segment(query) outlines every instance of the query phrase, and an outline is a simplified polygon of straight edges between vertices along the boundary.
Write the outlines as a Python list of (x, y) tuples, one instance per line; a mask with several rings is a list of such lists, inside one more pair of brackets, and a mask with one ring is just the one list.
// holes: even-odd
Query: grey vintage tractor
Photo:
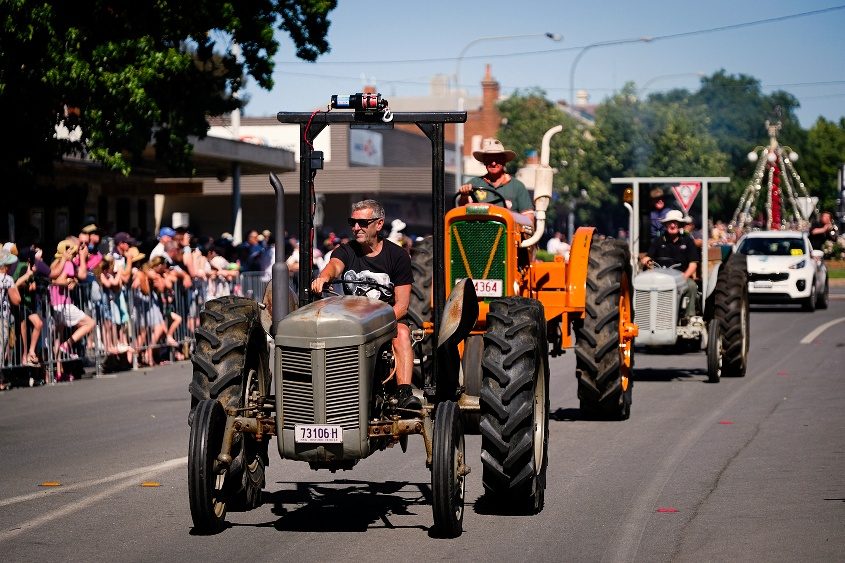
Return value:
[[(391, 341), (398, 331), (392, 307), (364, 296), (334, 296), (319, 300), (310, 294), (310, 268), (300, 268), (298, 300), (291, 300), (282, 240), (278, 240), (273, 271), (271, 305), (239, 297), (226, 297), (206, 303), (196, 335), (189, 451), (189, 499), (195, 530), (211, 534), (223, 529), (227, 507), (254, 508), (260, 503), (270, 438), (275, 435), (281, 458), (306, 462), (314, 469), (345, 470), (372, 454), (398, 444), (404, 449), (409, 435), (421, 434), (431, 475), (434, 529), (440, 536), (453, 537), (462, 533), (466, 476), (469, 472), (461, 411), (479, 411), (478, 401), (467, 398), (459, 382), (460, 349), (478, 318), (478, 302), (472, 280), (461, 280), (447, 294), (442, 267), (435, 267), (432, 289), (431, 362), (423, 386), (422, 411), (401, 410), (395, 398), (394, 360)], [(278, 113), (279, 122), (300, 125), (300, 261), (304, 264), (312, 263), (312, 181), (324, 162), (310, 141), (331, 123), (370, 129), (391, 129), (395, 123), (417, 124), (432, 143), (433, 263), (443, 264), (444, 178), (444, 124), (466, 121), (465, 112), (392, 113), (377, 93), (331, 98), (333, 109), (348, 108), (352, 111), (322, 111), (311, 113)], [(277, 178), (270, 176), (277, 198), (275, 232), (283, 233), (283, 189)], [(271, 368), (268, 338), (274, 351)], [(417, 330), (414, 338), (422, 340), (422, 330)]]
[[(652, 268), (639, 272), (634, 266), (633, 293), (634, 320), (639, 328), (634, 343), (647, 348), (706, 350), (708, 380), (717, 383), (722, 376), (745, 376), (749, 343), (749, 305), (745, 257), (719, 248), (707, 248), (705, 243), (701, 264), (696, 316), (685, 317), (686, 306), (689, 299), (687, 282), (683, 274), (670, 263), (653, 263)], [(632, 260), (636, 259), (644, 249), (640, 247), (640, 185), (660, 184), (696, 185), (700, 187), (702, 216), (702, 240), (708, 242), (708, 204), (709, 184), (729, 182), (729, 178), (671, 178), (650, 177), (646, 178), (613, 178), (612, 183), (625, 185), (626, 193), (625, 204), (631, 216), (629, 228)]]

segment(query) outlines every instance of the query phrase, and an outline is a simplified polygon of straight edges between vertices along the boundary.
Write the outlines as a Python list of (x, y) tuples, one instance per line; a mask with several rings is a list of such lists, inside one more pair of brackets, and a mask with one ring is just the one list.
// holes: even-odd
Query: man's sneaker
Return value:
[(419, 398), (414, 395), (411, 385), (400, 385), (397, 394), (398, 408), (402, 409), (418, 411), (422, 409), (422, 404)]

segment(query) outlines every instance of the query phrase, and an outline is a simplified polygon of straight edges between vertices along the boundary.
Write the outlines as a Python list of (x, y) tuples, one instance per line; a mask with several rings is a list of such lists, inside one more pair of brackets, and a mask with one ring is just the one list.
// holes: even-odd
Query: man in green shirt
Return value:
[[(498, 139), (491, 138), (484, 138), (480, 150), (473, 152), (474, 158), (486, 165), (487, 172), (484, 176), (473, 178), (467, 183), (460, 187), (459, 205), (465, 205), (470, 202), (477, 201), (481, 203), (488, 202), (506, 207), (512, 211), (523, 214), (533, 220), (534, 216), (533, 205), (528, 191), (523, 183), (506, 172), (504, 165), (516, 157), (514, 151), (506, 150)], [(498, 194), (504, 199), (504, 204), (500, 201), (490, 192)], [(487, 191), (476, 189), (484, 187)]]

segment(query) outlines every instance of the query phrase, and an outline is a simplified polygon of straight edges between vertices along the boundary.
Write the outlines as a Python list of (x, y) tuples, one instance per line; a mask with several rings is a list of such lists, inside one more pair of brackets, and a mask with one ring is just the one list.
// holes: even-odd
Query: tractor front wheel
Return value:
[(432, 487), (434, 526), (436, 533), (442, 537), (453, 538), (461, 535), (466, 488), (466, 461), (465, 442), (460, 411), (455, 401), (446, 400), (438, 404), (435, 415), (432, 460)]

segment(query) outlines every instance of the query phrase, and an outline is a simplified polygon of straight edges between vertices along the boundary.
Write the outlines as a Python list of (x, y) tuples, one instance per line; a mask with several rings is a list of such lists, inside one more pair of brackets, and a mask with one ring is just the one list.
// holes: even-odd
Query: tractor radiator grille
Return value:
[(358, 347), (353, 347), (326, 349), (326, 424), (339, 424), (345, 429), (358, 429), (359, 406)]
[[(673, 299), (673, 290), (653, 291), (645, 291), (639, 290), (635, 291), (634, 300), (635, 321), (641, 331), (661, 330), (674, 329), (673, 316), (674, 316)], [(652, 318), (652, 308), (655, 314)]]
[(283, 428), (293, 430), (295, 424), (314, 424), (314, 414), (312, 377), (311, 370), (311, 350), (281, 347), (282, 361)]
[[(475, 279), (499, 279), (505, 282), (506, 278), (506, 251), (507, 237), (505, 224), (493, 221), (459, 221), (452, 224), (449, 230), (450, 246), (450, 287), (455, 285), (456, 280), (469, 277)], [(498, 237), (498, 242), (495, 246)]]

